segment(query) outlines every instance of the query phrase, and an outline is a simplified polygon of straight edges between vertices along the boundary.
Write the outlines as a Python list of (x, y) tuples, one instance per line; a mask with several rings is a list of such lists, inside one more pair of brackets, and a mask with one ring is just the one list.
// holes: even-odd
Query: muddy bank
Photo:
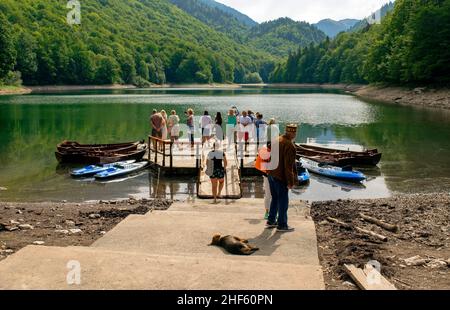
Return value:
[(352, 91), (355, 95), (364, 99), (368, 99), (381, 101), (394, 104), (423, 107), (428, 108), (446, 109), (450, 110), (450, 89), (446, 88), (442, 88), (438, 89), (426, 87), (411, 88), (393, 87), (371, 86), (365, 86)]
[(154, 210), (167, 210), (173, 202), (165, 200), (140, 200), (130, 199), (125, 201), (115, 202), (117, 201), (106, 202), (77, 204), (71, 203), (0, 203), (0, 260), (31, 244), (50, 246), (89, 246), (124, 219), (131, 214), (145, 214)]
[[(371, 260), (375, 260), (381, 263), (381, 274), (399, 289), (450, 289), (450, 194), (443, 194), (420, 194), (373, 200), (344, 200), (312, 203), (311, 214), (316, 224), (318, 240), (319, 256), (324, 272), (327, 289), (356, 289), (352, 282), (343, 269), (343, 264), (354, 264), (361, 268)], [(330, 222), (329, 217), (337, 219), (349, 225), (371, 231), (387, 237), (386, 242), (353, 229), (349, 229), (337, 224)], [(398, 226), (398, 231), (391, 231), (363, 220), (361, 214), (370, 216), (386, 223)]]

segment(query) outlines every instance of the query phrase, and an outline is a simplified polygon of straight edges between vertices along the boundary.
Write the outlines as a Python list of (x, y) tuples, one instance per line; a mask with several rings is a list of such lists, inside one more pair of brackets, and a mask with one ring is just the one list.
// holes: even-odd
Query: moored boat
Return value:
[(114, 164), (96, 165), (91, 165), (78, 169), (72, 170), (70, 174), (71, 174), (72, 177), (88, 177), (107, 170), (115, 165), (125, 165), (135, 163), (135, 160), (129, 160), (131, 161), (119, 162)]
[(350, 182), (354, 182), (358, 183), (366, 180), (366, 176), (361, 172), (355, 171), (350, 167), (343, 168), (317, 162), (309, 159), (301, 158), (300, 161), (303, 167), (311, 172), (324, 176), (331, 178), (338, 179)]
[(146, 153), (147, 149), (147, 144), (140, 144), (136, 149), (132, 150), (125, 149), (102, 151), (89, 151), (67, 152), (55, 152), (55, 156), (60, 163), (68, 163), (91, 164), (95, 165), (102, 164), (106, 164), (119, 162), (124, 161), (132, 160), (139, 161), (143, 158)]
[(64, 141), (57, 145), (57, 151), (62, 152), (93, 151), (102, 151), (127, 149), (132, 150), (133, 148), (136, 149), (139, 145), (144, 143), (145, 141), (130, 142), (114, 144), (81, 144), (75, 141)]
[(94, 176), (97, 179), (103, 180), (104, 179), (109, 179), (113, 178), (130, 174), (142, 170), (148, 166), (148, 162), (136, 162), (136, 163), (121, 165), (116, 164), (104, 171), (99, 173)]
[(375, 149), (369, 150), (362, 152), (348, 151), (328, 148), (304, 144), (296, 145), (297, 153), (297, 157), (302, 157), (321, 162), (341, 167), (349, 165), (376, 166), (380, 161), (383, 155)]

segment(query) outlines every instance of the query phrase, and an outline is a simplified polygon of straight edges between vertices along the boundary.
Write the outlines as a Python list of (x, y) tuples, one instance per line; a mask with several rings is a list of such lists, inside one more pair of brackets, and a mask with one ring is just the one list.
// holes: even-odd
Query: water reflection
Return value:
[[(73, 201), (122, 198), (132, 196), (183, 199), (196, 194), (196, 178), (163, 179), (148, 171), (132, 178), (104, 184), (90, 180), (82, 182), (71, 179), (68, 174), (70, 167), (58, 167), (53, 153), (56, 144), (65, 139), (69, 139), (92, 143), (103, 143), (144, 139), (149, 131), (148, 116), (152, 109), (175, 109), (181, 116), (188, 107), (194, 107), (197, 115), (205, 110), (225, 112), (232, 105), (261, 112), (266, 118), (275, 117), (279, 120), (282, 130), (287, 122), (300, 122), (300, 130), (296, 142), (307, 142), (309, 138), (324, 143), (336, 143), (378, 149), (384, 154), (378, 169), (362, 170), (370, 177), (362, 189), (313, 176), (310, 186), (298, 189), (292, 195), (306, 199), (369, 198), (389, 195), (393, 192), (430, 192), (446, 190), (450, 187), (450, 112), (428, 110), (364, 102), (354, 97), (332, 92), (288, 89), (194, 90), (190, 89), (172, 90), (158, 90), (93, 91), (40, 95), (0, 97), (0, 188), (8, 188), (0, 191), (0, 200), (26, 200), (30, 201), (63, 200)], [(260, 178), (243, 178), (244, 197), (263, 198), (262, 183)]]

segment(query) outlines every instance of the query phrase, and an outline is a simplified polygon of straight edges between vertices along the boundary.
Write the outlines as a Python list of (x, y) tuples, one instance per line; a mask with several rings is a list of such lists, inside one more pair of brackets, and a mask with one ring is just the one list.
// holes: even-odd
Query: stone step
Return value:
[[(265, 230), (265, 222), (259, 214), (255, 215), (243, 213), (222, 213), (169, 211), (156, 211), (147, 216), (130, 216), (92, 245), (94, 247), (112, 250), (154, 254), (192, 256), (197, 257), (226, 258), (241, 261), (259, 261), (285, 263), (305, 265), (319, 265), (314, 222), (305, 220), (290, 219), (290, 225), (296, 228), (296, 232), (288, 233), (279, 233), (274, 230)], [(261, 249), (250, 257), (235, 256), (227, 254), (220, 248), (208, 246), (216, 232), (222, 235), (232, 235), (247, 239), (254, 245)]]
[[(212, 200), (198, 200), (186, 202), (175, 202), (167, 211), (187, 211), (202, 212), (225, 213), (242, 213), (251, 214), (263, 218), (265, 212), (264, 199), (243, 199), (239, 200), (225, 200), (221, 203), (214, 205)], [(299, 219), (303, 218), (309, 220), (310, 208), (305, 202), (291, 202), (288, 212), (290, 217), (295, 217)]]
[[(199, 290), (219, 289), (230, 290), (275, 290), (324, 289), (324, 283), (321, 268), (317, 266), (308, 266), (263, 262), (230, 260), (225, 258), (190, 257), (155, 255), (118, 251), (112, 251), (96, 248), (71, 247), (67, 248), (35, 246), (28, 246), (0, 263), (0, 289), (40, 289), (63, 290), (106, 289)], [(80, 269), (80, 285), (69, 285), (66, 278), (77, 279), (73, 276), (78, 262)]]

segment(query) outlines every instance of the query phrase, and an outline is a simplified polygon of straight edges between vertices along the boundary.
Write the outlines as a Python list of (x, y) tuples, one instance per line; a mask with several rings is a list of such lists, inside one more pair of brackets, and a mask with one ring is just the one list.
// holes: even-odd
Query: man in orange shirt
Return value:
[[(289, 204), (289, 190), (293, 188), (296, 182), (297, 174), (295, 162), (296, 162), (296, 151), (294, 143), (297, 135), (297, 125), (288, 125), (286, 128), (286, 133), (278, 138), (278, 140), (274, 143), (278, 143), (278, 148), (271, 148), (279, 150), (279, 162), (277, 167), (273, 170), (268, 171), (270, 188), (272, 197), (269, 216), (267, 224), (267, 228), (277, 228), (277, 231), (282, 232), (293, 232), (295, 229), (288, 226), (288, 220), (287, 215)], [(277, 214), (278, 216), (278, 223), (277, 220)]]

